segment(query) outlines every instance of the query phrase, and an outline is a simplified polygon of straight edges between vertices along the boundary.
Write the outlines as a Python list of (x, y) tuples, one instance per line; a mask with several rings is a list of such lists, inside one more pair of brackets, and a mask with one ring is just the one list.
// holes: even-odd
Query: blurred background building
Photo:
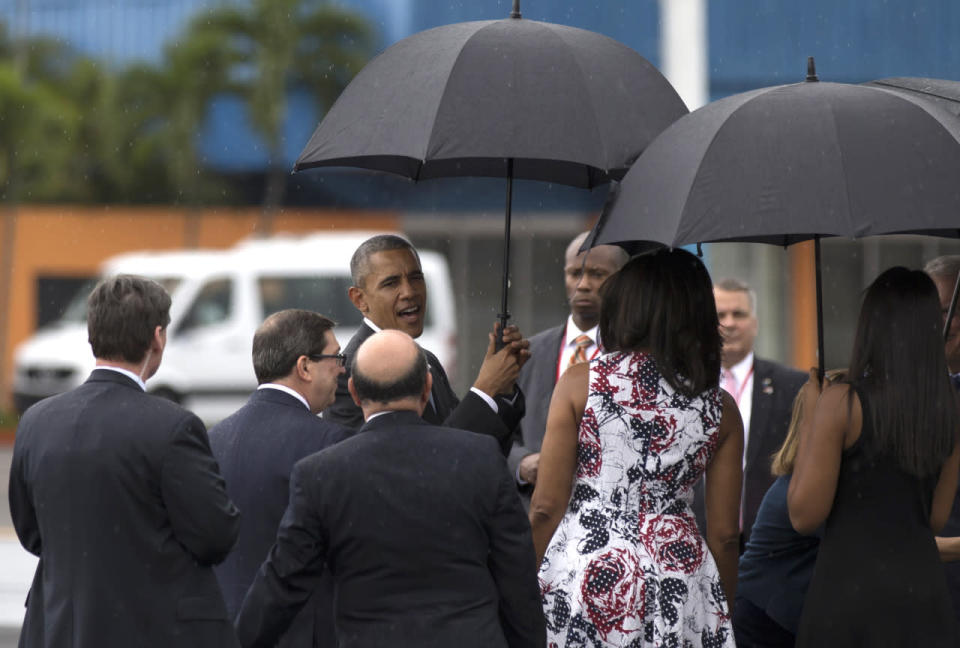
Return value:
[[(458, 306), (459, 389), (473, 376), (498, 305), (504, 182), (490, 179), (433, 180), (419, 184), (345, 169), (288, 174), (291, 165), (338, 91), (373, 54), (415, 32), (451, 22), (506, 18), (511, 0), (0, 0), (0, 180), (4, 200), (0, 225), (0, 397), (7, 403), (14, 346), (59, 314), (79, 285), (110, 255), (135, 249), (224, 248), (253, 233), (308, 232), (350, 228), (402, 230), (422, 247), (438, 250), (450, 258)], [(722, 0), (523, 0), (524, 18), (566, 24), (603, 33), (632, 47), (662, 69), (692, 107), (733, 93), (803, 80), (807, 56), (815, 56), (822, 81), (859, 82), (896, 75), (960, 79), (960, 5), (952, 0), (810, 0), (804, 3)], [(521, 180), (514, 189), (513, 318), (528, 335), (557, 323), (566, 313), (560, 264), (567, 241), (593, 222), (606, 194)], [(809, 246), (782, 249), (757, 245), (717, 244), (703, 248), (713, 276), (743, 277), (758, 289), (761, 354), (802, 367), (815, 363), (812, 256)], [(828, 367), (846, 364), (859, 291), (882, 269), (897, 262), (916, 267), (937, 254), (960, 251), (954, 241), (890, 237), (882, 240), (824, 242), (824, 269)]]

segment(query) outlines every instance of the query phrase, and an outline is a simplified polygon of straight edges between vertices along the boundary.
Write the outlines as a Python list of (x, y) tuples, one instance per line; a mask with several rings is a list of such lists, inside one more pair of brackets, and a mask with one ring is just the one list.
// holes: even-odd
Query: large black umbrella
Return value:
[(819, 239), (823, 236), (863, 237), (880, 234), (910, 233), (960, 237), (960, 120), (940, 106), (912, 95), (869, 86), (818, 82), (811, 59), (807, 82), (761, 89), (718, 100), (676, 121), (649, 146), (625, 177), (596, 226), (588, 245), (644, 241), (669, 246), (720, 241), (753, 241), (784, 245), (814, 238), (816, 251), (819, 355), (823, 364), (822, 298)]
[(913, 95), (940, 106), (960, 118), (960, 81), (930, 78), (910, 77), (891, 77), (868, 82), (864, 84)]
[(509, 19), (451, 24), (421, 32), (394, 44), (362, 69), (323, 119), (296, 162), (294, 171), (323, 166), (351, 166), (397, 174), (416, 180), (454, 176), (489, 176), (507, 178), (501, 323), (507, 324), (510, 224), (513, 178), (541, 180), (588, 188), (620, 177), (655, 136), (688, 110), (675, 91), (657, 69), (635, 51), (599, 33), (521, 18), (517, 0)]

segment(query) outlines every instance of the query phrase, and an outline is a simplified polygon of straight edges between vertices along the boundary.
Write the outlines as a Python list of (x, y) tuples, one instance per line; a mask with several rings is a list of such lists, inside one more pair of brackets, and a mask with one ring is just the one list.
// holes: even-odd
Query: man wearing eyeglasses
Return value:
[[(253, 363), (259, 387), (242, 408), (210, 430), (211, 447), (226, 481), (227, 491), (243, 514), (239, 539), (232, 553), (215, 571), (231, 618), (236, 614), (249, 587), (272, 545), (289, 497), (289, 477), (293, 466), (298, 460), (341, 441), (352, 433), (347, 428), (319, 418), (316, 414), (333, 402), (338, 378), (344, 371), (344, 357), (333, 332), (334, 321), (307, 310), (290, 309), (271, 314), (256, 331), (253, 342)], [(318, 587), (277, 645), (286, 646), (334, 645), (332, 582), (325, 573)]]

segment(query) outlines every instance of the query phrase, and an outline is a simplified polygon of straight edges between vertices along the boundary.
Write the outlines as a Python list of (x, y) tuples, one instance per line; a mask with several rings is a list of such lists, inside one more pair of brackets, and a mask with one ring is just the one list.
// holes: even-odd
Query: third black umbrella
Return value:
[(814, 238), (817, 257), (817, 316), (821, 372), (823, 360), (822, 302), (818, 240), (823, 236), (862, 237), (881, 234), (910, 233), (960, 237), (960, 120), (940, 106), (910, 95), (868, 86), (818, 82), (811, 59), (807, 82), (761, 89), (718, 100), (678, 120), (659, 136), (631, 168), (594, 230), (590, 245), (642, 241), (671, 246), (718, 241), (753, 241), (785, 245)]
[(674, 89), (655, 67), (631, 48), (595, 32), (520, 18), (519, 1), (515, 0), (510, 19), (451, 24), (421, 32), (394, 44), (362, 69), (323, 119), (296, 162), (295, 171), (322, 166), (351, 166), (397, 174), (416, 180), (454, 176), (490, 176), (507, 178), (501, 323), (509, 317), (507, 306), (512, 179), (523, 178), (589, 188), (620, 177), (659, 132), (688, 111)]

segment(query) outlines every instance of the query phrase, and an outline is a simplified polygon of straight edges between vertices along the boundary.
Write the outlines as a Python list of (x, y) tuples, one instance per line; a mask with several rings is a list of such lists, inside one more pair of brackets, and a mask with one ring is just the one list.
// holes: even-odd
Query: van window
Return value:
[[(99, 282), (100, 277), (86, 282), (78, 288), (73, 297), (65, 308), (60, 320), (64, 322), (77, 323), (85, 323), (87, 319), (87, 298)], [(176, 276), (154, 276), (142, 275), (152, 279), (159, 283), (171, 296), (182, 281), (182, 277)]]
[(229, 318), (232, 308), (232, 282), (228, 279), (220, 279), (208, 282), (199, 290), (192, 304), (182, 320), (176, 333), (181, 334), (192, 329), (207, 326), (225, 321)]
[(352, 283), (350, 276), (282, 276), (274, 275), (260, 278), (258, 282), (262, 309), (262, 318), (284, 309), (295, 308), (315, 311), (336, 321), (339, 326), (358, 327), (362, 321), (362, 316), (349, 299), (347, 292)]

